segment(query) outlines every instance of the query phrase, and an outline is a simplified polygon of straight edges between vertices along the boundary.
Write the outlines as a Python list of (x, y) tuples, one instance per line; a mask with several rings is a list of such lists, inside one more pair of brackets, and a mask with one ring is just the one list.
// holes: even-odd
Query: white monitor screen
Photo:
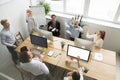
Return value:
[(67, 55), (71, 57), (77, 58), (79, 56), (82, 60), (87, 61), (89, 60), (90, 54), (91, 51), (84, 49), (82, 49), (82, 48), (70, 45), (68, 45), (67, 50)]

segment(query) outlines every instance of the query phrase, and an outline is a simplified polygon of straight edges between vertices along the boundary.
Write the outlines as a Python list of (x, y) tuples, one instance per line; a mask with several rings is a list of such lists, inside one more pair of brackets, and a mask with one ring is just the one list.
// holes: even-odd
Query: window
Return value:
[(31, 0), (31, 1), (33, 5), (39, 2), (40, 1), (44, 1), (50, 4), (51, 9), (52, 11), (65, 13), (73, 15), (82, 15), (86, 17), (91, 18), (98, 20), (102, 20), (110, 22), (120, 22), (120, 13), (119, 15), (120, 9), (120, 0)]
[(107, 20), (112, 21), (113, 20), (118, 8), (119, 4), (120, 1), (118, 0), (90, 0), (90, 4), (88, 14), (89, 17), (91, 17), (99, 19)]
[(81, 14), (82, 16), (84, 8), (84, 4), (85, 0), (66, 0), (66, 11), (65, 9), (66, 13), (77, 14)]
[(120, 22), (120, 17), (119, 15), (118, 22)]
[(64, 11), (63, 6), (64, 8), (63, 1), (63, 0), (54, 1), (50, 0), (45, 0), (46, 3), (47, 1), (50, 5), (52, 11), (64, 12), (62, 11)]

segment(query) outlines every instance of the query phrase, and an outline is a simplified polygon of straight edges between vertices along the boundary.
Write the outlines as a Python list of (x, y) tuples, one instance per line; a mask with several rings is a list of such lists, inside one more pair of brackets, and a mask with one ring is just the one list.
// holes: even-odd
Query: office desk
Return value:
[[(101, 49), (95, 48), (93, 52), (92, 53), (92, 59), (95, 60), (94, 57), (95, 53), (101, 53), (103, 56), (103, 60), (99, 62), (102, 62), (106, 64), (110, 64), (111, 65), (116, 66), (116, 52), (104, 49)], [(61, 41), (63, 41), (67, 44), (64, 46), (64, 51), (67, 51), (67, 45), (69, 44), (74, 45), (74, 42), (72, 41), (61, 38), (57, 37), (54, 37), (54, 39), (53, 44), (48, 45), (53, 48), (55, 48), (61, 50)], [(96, 61), (97, 61), (97, 60), (96, 59)]]
[[(89, 62), (86, 62), (81, 60), (81, 65), (87, 67), (89, 69), (88, 73), (84, 73), (85, 76), (92, 78), (96, 80), (116, 80), (116, 66), (111, 65), (103, 63), (104, 62), (99, 62), (95, 60), (91, 59), (90, 58)], [(65, 69), (70, 70), (75, 70), (75, 68), (71, 67), (69, 63), (67, 65), (66, 62), (66, 52), (63, 52), (62, 55), (61, 59), (58, 63), (57, 66), (58, 66)]]
[[(51, 50), (54, 51), (54, 54), (58, 54), (62, 52), (61, 51), (50, 47), (46, 48), (48, 49), (43, 49), (41, 52), (43, 51), (44, 52), (45, 52), (43, 59), (42, 58), (43, 61), (53, 65), (57, 65), (58, 61), (60, 60), (61, 56), (58, 55), (56, 58), (52, 57), (50, 57), (46, 54)], [(15, 49), (19, 54), (20, 52), (20, 48), (24, 46), (28, 46), (29, 48), (34, 49), (35, 47), (33, 45), (32, 43), (31, 45), (30, 38), (29, 36), (22, 44)]]
[[(98, 80), (116, 80), (116, 54), (115, 52), (103, 49), (95, 49), (95, 50), (92, 54), (90, 58), (89, 62), (87, 62), (81, 61), (81, 63), (82, 65), (87, 67), (88, 69), (89, 67), (89, 71), (86, 75), (84, 72), (84, 75)], [(71, 44), (74, 45), (74, 42), (69, 40), (64, 39), (56, 37), (54, 37), (54, 41), (52, 43), (48, 44), (48, 47), (45, 51), (44, 49), (45, 54), (43, 58), (43, 62), (44, 61), (53, 65), (58, 66), (65, 69), (70, 70), (75, 70), (74, 68), (70, 67), (71, 66), (65, 64), (66, 57), (67, 45), (67, 44)], [(21, 45), (16, 48), (16, 51), (19, 52), (20, 52), (20, 48), (23, 46), (27, 46), (31, 48), (33, 48), (35, 47), (31, 44), (29, 36)], [(100, 61), (94, 60), (93, 55), (94, 57), (95, 52), (99, 52), (103, 54), (103, 61)], [(61, 55), (58, 55), (55, 59), (54, 57), (50, 57), (46, 54), (51, 50), (52, 50), (56, 53), (58, 54), (61, 53)], [(64, 41), (66, 42), (66, 45), (64, 46), (64, 50), (61, 49), (61, 43), (59, 42)]]

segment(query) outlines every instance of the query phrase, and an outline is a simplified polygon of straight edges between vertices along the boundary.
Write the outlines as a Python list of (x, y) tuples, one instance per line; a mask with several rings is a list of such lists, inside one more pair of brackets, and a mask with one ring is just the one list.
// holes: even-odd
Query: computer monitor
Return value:
[(67, 50), (67, 56), (68, 56), (76, 58), (79, 56), (81, 59), (88, 62), (89, 60), (90, 55), (91, 51), (84, 49), (82, 49), (82, 48), (71, 45), (68, 45)]
[(31, 43), (35, 45), (39, 46), (43, 48), (47, 48), (48, 47), (47, 43), (47, 39), (43, 37), (38, 36), (31, 34), (30, 35)]
[(74, 45), (78, 47), (84, 48), (88, 50), (93, 51), (94, 49), (95, 43), (92, 41), (87, 40), (78, 38), (75, 38)]
[(43, 37), (47, 38), (49, 40), (53, 41), (53, 37), (52, 32), (46, 31), (47, 30), (37, 29), (38, 34)]

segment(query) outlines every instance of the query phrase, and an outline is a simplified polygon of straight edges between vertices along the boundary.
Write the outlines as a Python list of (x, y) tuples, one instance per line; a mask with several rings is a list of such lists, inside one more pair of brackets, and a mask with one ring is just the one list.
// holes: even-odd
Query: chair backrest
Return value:
[(94, 50), (95, 43), (91, 41), (83, 39), (77, 38), (75, 38), (74, 44), (79, 47), (85, 48), (86, 49), (92, 51)]
[(32, 78), (36, 77), (31, 73), (24, 70), (19, 66), (21, 65), (16, 65), (16, 67), (21, 74), (22, 80), (24, 80), (24, 77), (26, 77), (30, 79), (31, 80), (31, 78)]
[(19, 31), (16, 35), (16, 41), (17, 45), (20, 45), (24, 40), (20, 32)]
[(0, 80), (16, 80), (12, 78), (7, 75), (4, 74), (0, 72)]

